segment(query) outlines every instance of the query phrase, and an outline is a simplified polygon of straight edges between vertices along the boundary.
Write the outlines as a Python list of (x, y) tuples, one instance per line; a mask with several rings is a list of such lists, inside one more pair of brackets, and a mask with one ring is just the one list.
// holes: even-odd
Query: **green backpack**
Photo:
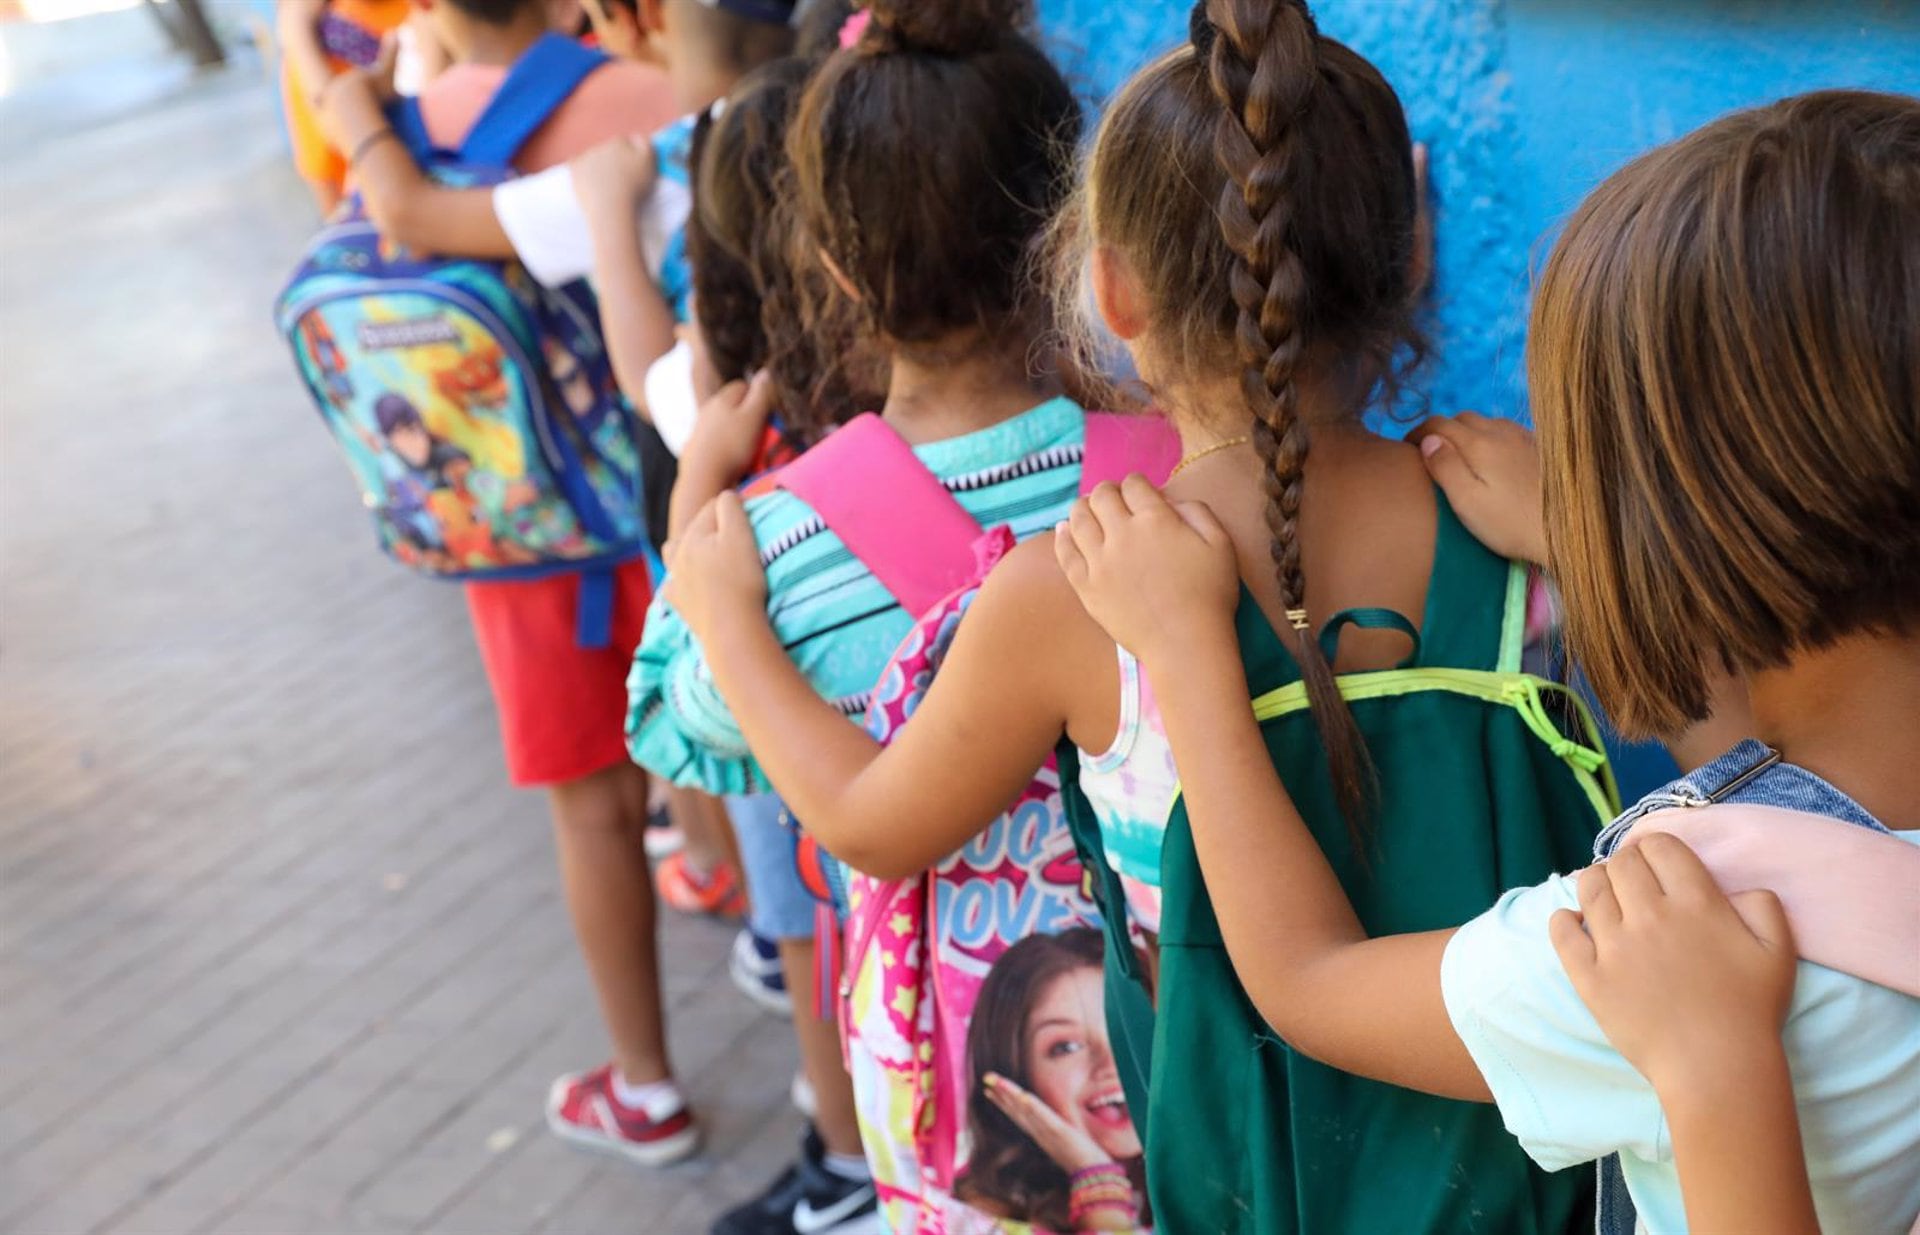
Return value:
[[(1126, 930), (1123, 894), (1078, 781), (1078, 761), (1063, 752), (1061, 767), (1074, 832), (1106, 918), (1109, 1034), (1136, 1123), (1144, 1118), (1148, 1190), (1156, 1225), (1162, 1232), (1246, 1235), (1546, 1235), (1592, 1229), (1592, 1172), (1545, 1174), (1527, 1160), (1492, 1106), (1442, 1099), (1343, 1073), (1293, 1052), (1272, 1032), (1246, 995), (1229, 960), (1198, 863), (1183, 799), (1173, 806), (1162, 848), (1160, 949), (1155, 1001), (1149, 1001)], [(1329, 657), (1344, 626), (1397, 630), (1413, 638), (1415, 652), (1395, 670), (1343, 675), (1339, 681), (1379, 772), (1369, 864), (1353, 853), (1296, 664), (1244, 589), (1236, 621), (1257, 717), (1276, 767), (1371, 935), (1456, 927), (1491, 907), (1503, 891), (1588, 864), (1598, 828), (1616, 813), (1617, 795), (1591, 716), (1571, 691), (1520, 671), (1527, 593), (1526, 570), (1495, 557), (1465, 531), (1442, 498), (1432, 580), (1421, 632), (1389, 609), (1349, 610), (1332, 618), (1321, 637)], [(1569, 738), (1549, 712), (1550, 700), (1577, 731)]]

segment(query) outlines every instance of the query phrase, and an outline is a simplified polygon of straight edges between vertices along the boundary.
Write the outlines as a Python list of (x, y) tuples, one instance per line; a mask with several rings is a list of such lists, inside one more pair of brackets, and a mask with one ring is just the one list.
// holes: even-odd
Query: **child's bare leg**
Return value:
[(790, 939), (777, 942), (787, 987), (792, 996), (793, 1018), (800, 1053), (802, 1070), (815, 1095), (814, 1124), (829, 1153), (859, 1157), (863, 1151), (850, 1077), (844, 1065), (834, 1005), (829, 1007), (825, 1018), (816, 1014), (811, 993), (815, 986), (815, 942), (811, 939)]
[(644, 845), (646, 818), (646, 774), (632, 765), (617, 765), (582, 778), (551, 787), (550, 794), (560, 866), (568, 907), (613, 1045), (615, 1062), (621, 1078), (635, 1085), (663, 1080), (671, 1073), (665, 1038), (656, 941), (656, 906)]

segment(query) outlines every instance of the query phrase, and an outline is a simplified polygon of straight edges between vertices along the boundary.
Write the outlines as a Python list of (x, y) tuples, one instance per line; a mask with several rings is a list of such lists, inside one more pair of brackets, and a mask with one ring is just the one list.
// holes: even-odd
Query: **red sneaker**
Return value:
[(729, 863), (723, 863), (704, 876), (697, 873), (688, 862), (684, 851), (666, 856), (656, 864), (654, 875), (658, 895), (669, 907), (687, 915), (743, 916), (747, 908), (746, 892), (737, 870)]
[(654, 1114), (622, 1105), (613, 1091), (611, 1064), (590, 1071), (558, 1077), (549, 1091), (546, 1113), (548, 1127), (559, 1137), (584, 1146), (618, 1154), (645, 1166), (661, 1166), (685, 1158), (698, 1149), (701, 1135), (690, 1110), (682, 1100), (672, 1111)]

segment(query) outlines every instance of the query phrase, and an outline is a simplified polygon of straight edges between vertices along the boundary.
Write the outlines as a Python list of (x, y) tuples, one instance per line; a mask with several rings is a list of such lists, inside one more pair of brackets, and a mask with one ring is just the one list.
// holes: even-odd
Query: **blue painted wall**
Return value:
[[(1570, 210), (1600, 179), (1634, 155), (1728, 111), (1820, 87), (1848, 86), (1920, 93), (1920, 0), (1320, 0), (1312, 6), (1323, 30), (1371, 58), (1400, 92), (1416, 138), (1430, 144), (1437, 241), (1433, 339), (1437, 353), (1419, 386), (1436, 412), (1468, 408), (1525, 417), (1521, 367), (1529, 272)], [(1184, 38), (1189, 5), (1175, 0), (1039, 0), (1042, 18), (1062, 65), (1095, 98), (1110, 90), (1147, 59)], [(1616, 752), (1623, 788), (1632, 797), (1671, 773), (1663, 754), (1640, 750)]]
[[(1629, 157), (1732, 109), (1827, 85), (1920, 92), (1920, 0), (1320, 0), (1312, 6), (1323, 29), (1372, 59), (1401, 93), (1416, 137), (1430, 144), (1437, 227), (1435, 363), (1422, 384), (1437, 411), (1466, 407), (1525, 416), (1520, 367), (1529, 264), (1580, 196)], [(1184, 38), (1189, 5), (1173, 0), (1040, 0), (1043, 22), (1063, 66), (1095, 98), (1109, 91), (1149, 57)]]

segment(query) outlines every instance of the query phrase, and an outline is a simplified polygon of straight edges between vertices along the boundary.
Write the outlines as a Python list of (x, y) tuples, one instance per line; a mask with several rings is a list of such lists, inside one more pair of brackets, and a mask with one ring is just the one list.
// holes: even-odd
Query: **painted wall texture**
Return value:
[[(1530, 263), (1544, 254), (1553, 230), (1590, 187), (1627, 159), (1731, 109), (1821, 87), (1842, 86), (1920, 92), (1920, 0), (1320, 0), (1312, 5), (1323, 31), (1350, 44), (1380, 67), (1404, 100), (1416, 138), (1430, 144), (1437, 229), (1434, 359), (1420, 386), (1436, 411), (1466, 408), (1525, 416), (1520, 367)], [(1185, 37), (1188, 5), (1177, 0), (1039, 0), (1043, 21), (1062, 66), (1095, 97), (1102, 96), (1153, 55)]]
[[(1522, 364), (1530, 271), (1571, 209), (1598, 181), (1635, 155), (1733, 109), (1817, 88), (1843, 86), (1920, 93), (1920, 0), (1317, 0), (1312, 7), (1323, 30), (1370, 58), (1392, 82), (1405, 104), (1415, 138), (1430, 144), (1437, 245), (1430, 368), (1413, 385), (1435, 412), (1467, 408), (1525, 418)], [(1153, 55), (1184, 39), (1189, 5), (1179, 0), (1039, 0), (1042, 18), (1061, 63), (1091, 97), (1101, 97)], [(1615, 766), (1628, 801), (1674, 775), (1663, 751), (1616, 747)]]

